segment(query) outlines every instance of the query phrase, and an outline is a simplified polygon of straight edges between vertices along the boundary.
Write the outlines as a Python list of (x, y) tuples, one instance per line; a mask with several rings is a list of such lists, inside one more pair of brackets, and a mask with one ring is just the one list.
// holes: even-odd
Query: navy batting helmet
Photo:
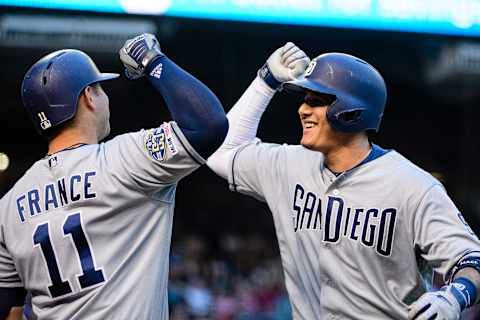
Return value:
[(366, 62), (354, 56), (342, 53), (325, 53), (312, 60), (304, 75), (300, 79), (284, 83), (283, 87), (287, 90), (302, 92), (308, 91), (335, 96), (334, 102), (327, 107), (327, 119), (332, 127), (337, 130), (350, 133), (371, 130), (377, 132), (380, 125), (384, 110), (387, 96), (386, 85), (380, 73), (372, 66)]
[(101, 73), (90, 57), (82, 51), (70, 49), (56, 51), (44, 57), (34, 64), (28, 71), (23, 79), (21, 91), (22, 101), (34, 124), (36, 129), (42, 134), (45, 130), (58, 125), (74, 117), (76, 113), (78, 100), (81, 93), (87, 86), (98, 82), (115, 78), (119, 76), (118, 74), (108, 73)]

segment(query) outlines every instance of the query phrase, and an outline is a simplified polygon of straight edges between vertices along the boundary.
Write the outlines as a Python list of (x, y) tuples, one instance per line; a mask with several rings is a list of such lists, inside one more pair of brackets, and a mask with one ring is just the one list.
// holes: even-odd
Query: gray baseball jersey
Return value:
[(266, 202), (272, 212), (279, 245), (287, 288), (292, 306), (294, 319), (406, 319), (408, 305), (421, 296), (426, 290), (421, 274), (424, 265), (444, 275), (464, 255), (471, 251), (480, 249), (480, 242), (465, 222), (439, 182), (395, 151), (391, 151), (375, 159), (338, 176), (325, 168), (322, 154), (303, 147), (262, 143), (258, 140), (239, 148), (232, 159), (229, 180), (231, 189), (253, 196)]
[(179, 180), (200, 166), (205, 161), (192, 148), (176, 124), (171, 122), (154, 129), (120, 135), (105, 143), (83, 146), (59, 152), (36, 162), (6, 195), (0, 201), (0, 287), (13, 287), (22, 286), (31, 293), (34, 313), (41, 319), (168, 319), (167, 283), (169, 254), (176, 185)]

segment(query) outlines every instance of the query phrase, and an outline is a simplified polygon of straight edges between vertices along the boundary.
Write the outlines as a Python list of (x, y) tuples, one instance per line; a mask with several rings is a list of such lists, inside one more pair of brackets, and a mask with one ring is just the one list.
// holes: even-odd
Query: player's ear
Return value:
[(86, 107), (92, 110), (94, 110), (96, 106), (95, 103), (96, 89), (92, 86), (88, 85), (83, 91), (80, 98), (81, 99), (83, 100)]

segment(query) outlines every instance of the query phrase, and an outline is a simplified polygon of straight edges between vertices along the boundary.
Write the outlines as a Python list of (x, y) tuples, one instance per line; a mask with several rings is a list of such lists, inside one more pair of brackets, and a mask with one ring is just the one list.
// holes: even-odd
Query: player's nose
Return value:
[(312, 107), (306, 103), (305, 102), (301, 104), (298, 110), (298, 111), (300, 118), (304, 118), (311, 114), (312, 112)]

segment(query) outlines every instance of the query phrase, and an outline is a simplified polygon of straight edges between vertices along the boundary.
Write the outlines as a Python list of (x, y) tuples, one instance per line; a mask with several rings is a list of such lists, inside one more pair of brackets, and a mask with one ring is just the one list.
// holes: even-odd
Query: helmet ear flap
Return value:
[(328, 107), (327, 112), (327, 119), (332, 127), (337, 130), (344, 132), (352, 132), (363, 131), (359, 126), (363, 126), (363, 122), (365, 121), (364, 117), (366, 109), (364, 108), (349, 108), (342, 105), (335, 105), (339, 101), (335, 101), (333, 104)]
[(362, 115), (363, 111), (362, 109), (358, 109), (356, 110), (352, 110), (346, 111), (337, 115), (338, 119), (346, 124), (352, 125), (362, 120)]

